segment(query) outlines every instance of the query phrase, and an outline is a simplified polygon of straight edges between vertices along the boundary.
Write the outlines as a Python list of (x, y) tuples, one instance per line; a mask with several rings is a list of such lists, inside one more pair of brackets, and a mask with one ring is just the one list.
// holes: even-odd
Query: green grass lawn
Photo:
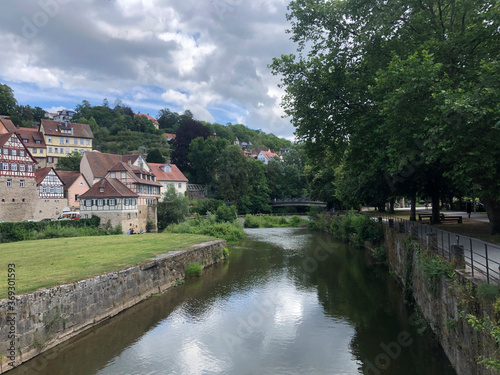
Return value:
[(164, 233), (154, 234), (150, 233), (139, 235), (123, 235), (88, 237), (61, 238), (0, 244), (1, 271), (0, 288), (0, 299), (7, 298), (7, 268), (8, 264), (14, 263), (16, 267), (16, 295), (32, 292), (40, 288), (45, 288), (76, 281), (108, 272), (120, 270), (141, 263), (155, 256), (172, 250), (187, 249), (196, 244), (215, 239), (211, 237), (202, 235)]

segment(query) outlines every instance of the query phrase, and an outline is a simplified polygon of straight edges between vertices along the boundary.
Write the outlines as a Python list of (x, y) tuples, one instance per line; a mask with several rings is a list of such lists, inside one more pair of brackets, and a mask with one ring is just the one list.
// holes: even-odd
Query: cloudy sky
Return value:
[(8, 85), (12, 88), (19, 103), (55, 110), (58, 106), (72, 109), (84, 99), (97, 106), (106, 98), (112, 106), (117, 97), (136, 112), (148, 113), (155, 117), (159, 109), (167, 108), (179, 112), (190, 109), (197, 119), (224, 124), (228, 122), (239, 123), (284, 137), (292, 137), (293, 129), (288, 118), (282, 118), (283, 112), (279, 105), (283, 93), (277, 86), (280, 78), (272, 76), (267, 66), (274, 57), (294, 52), (295, 48), (285, 31), (289, 26), (286, 20), (287, 0), (2, 0), (0, 19), (0, 41), (3, 53), (0, 62), (0, 82)]

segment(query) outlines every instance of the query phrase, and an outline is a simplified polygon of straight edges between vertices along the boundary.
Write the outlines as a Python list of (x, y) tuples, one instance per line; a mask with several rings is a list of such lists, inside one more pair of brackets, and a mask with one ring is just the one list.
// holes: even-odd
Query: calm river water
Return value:
[(423, 324), (403, 303), (400, 290), (385, 268), (373, 263), (365, 251), (347, 246), (324, 234), (304, 229), (278, 228), (248, 230), (248, 239), (230, 247), (230, 260), (204, 271), (202, 278), (190, 281), (158, 297), (153, 297), (84, 334), (12, 371), (8, 375), (33, 374), (56, 375), (193, 374), (322, 374), (347, 375), (363, 374), (376, 375), (455, 375), (440, 346), (433, 340)]

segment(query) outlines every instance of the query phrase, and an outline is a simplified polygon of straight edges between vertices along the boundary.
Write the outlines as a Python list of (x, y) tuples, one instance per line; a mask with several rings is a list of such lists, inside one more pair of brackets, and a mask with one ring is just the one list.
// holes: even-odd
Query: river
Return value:
[(202, 276), (141, 303), (79, 336), (45, 353), (8, 373), (12, 375), (42, 374), (86, 375), (211, 374), (277, 374), (390, 375), (455, 375), (441, 348), (418, 315), (403, 303), (400, 289), (385, 267), (374, 262), (366, 251), (348, 246), (335, 240), (331, 236), (306, 229), (275, 228), (247, 230), (247, 239), (229, 247), (231, 254), (228, 261), (205, 270)]

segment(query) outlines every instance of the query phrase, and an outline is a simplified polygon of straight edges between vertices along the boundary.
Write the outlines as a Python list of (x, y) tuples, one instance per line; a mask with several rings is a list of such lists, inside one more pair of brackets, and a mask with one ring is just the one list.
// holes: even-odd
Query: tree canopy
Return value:
[(357, 0), (334, 1), (310, 0), (295, 0), (290, 3), (288, 18), (291, 23), (291, 39), (298, 44), (298, 54), (285, 55), (273, 60), (271, 67), (274, 73), (282, 76), (282, 86), (287, 90), (282, 103), (296, 129), (296, 136), (304, 142), (306, 150), (313, 163), (319, 168), (325, 154), (331, 159), (327, 168), (335, 169), (335, 187), (337, 196), (355, 196), (359, 202), (367, 202), (378, 196), (383, 201), (390, 197), (419, 194), (433, 198), (433, 220), (439, 220), (439, 200), (445, 191), (479, 185), (492, 225), (492, 231), (500, 232), (500, 195), (498, 183), (500, 168), (496, 157), (500, 150), (498, 120), (499, 64), (499, 8), (495, 1), (455, 0), (406, 1), (398, 0), (379, 1)]

